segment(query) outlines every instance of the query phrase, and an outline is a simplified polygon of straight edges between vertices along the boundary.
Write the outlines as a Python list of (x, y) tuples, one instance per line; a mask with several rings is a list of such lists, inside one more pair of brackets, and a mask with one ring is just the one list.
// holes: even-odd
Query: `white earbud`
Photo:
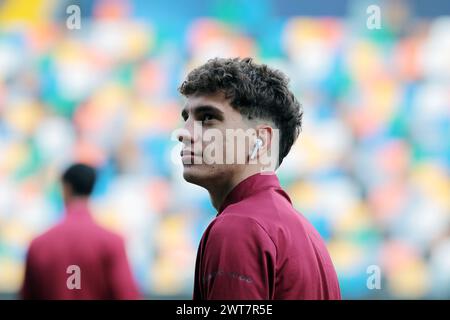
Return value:
[(251, 160), (255, 159), (256, 155), (257, 155), (257, 151), (260, 149), (263, 144), (263, 141), (259, 138), (257, 138), (255, 144), (255, 145), (251, 154), (250, 157)]

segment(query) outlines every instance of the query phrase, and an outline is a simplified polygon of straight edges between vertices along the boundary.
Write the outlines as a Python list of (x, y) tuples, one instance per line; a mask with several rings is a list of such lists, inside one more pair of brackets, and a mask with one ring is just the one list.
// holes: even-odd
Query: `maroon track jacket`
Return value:
[[(83, 200), (77, 200), (69, 205), (64, 220), (42, 235), (33, 240), (27, 253), (25, 276), (21, 294), (23, 299), (136, 299), (140, 297), (131, 273), (127, 258), (123, 238), (97, 225), (90, 215), (87, 202)], [(71, 265), (79, 267), (79, 286), (74, 287), (75, 282), (74, 277), (76, 273)]]
[(256, 174), (240, 182), (227, 196), (216, 217), (207, 228), (201, 240), (197, 255), (193, 299), (266, 299), (341, 299), (339, 284), (335, 270), (325, 245), (319, 234), (309, 222), (293, 208), (289, 197), (282, 189), (275, 174)]

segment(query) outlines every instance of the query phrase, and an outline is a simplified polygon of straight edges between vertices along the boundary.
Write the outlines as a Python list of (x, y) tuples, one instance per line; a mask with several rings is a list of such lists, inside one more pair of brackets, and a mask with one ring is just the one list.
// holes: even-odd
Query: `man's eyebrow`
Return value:
[[(222, 111), (218, 108), (211, 105), (202, 105), (191, 108), (191, 112), (195, 114), (196, 115), (208, 112), (208, 113), (212, 113), (214, 115), (221, 121), (224, 117), (224, 112)], [(183, 108), (181, 114), (183, 118), (187, 118), (189, 108), (184, 107), (186, 108)]]

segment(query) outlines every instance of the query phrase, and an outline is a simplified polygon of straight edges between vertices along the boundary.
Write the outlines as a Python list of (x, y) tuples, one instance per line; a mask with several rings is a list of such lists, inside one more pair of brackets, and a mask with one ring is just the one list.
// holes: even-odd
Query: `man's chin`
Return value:
[(208, 187), (219, 179), (221, 173), (217, 170), (218, 168), (214, 166), (204, 165), (184, 165), (183, 177), (187, 182), (198, 185), (207, 189)]
[(186, 181), (190, 183), (195, 184), (202, 186), (203, 186), (205, 180), (208, 180), (209, 178), (206, 172), (199, 167), (201, 166), (195, 165), (185, 165), (184, 167), (183, 176)]

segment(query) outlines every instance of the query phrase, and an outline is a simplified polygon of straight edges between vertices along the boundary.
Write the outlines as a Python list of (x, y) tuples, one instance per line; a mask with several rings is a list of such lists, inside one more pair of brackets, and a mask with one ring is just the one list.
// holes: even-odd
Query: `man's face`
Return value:
[(181, 154), (184, 170), (183, 178), (187, 181), (207, 188), (210, 184), (224, 183), (243, 172), (248, 164), (249, 147), (256, 136), (251, 134), (253, 123), (232, 107), (222, 93), (208, 95), (197, 95), (189, 96), (182, 111), (182, 116), (185, 122), (183, 132), (178, 135), (178, 139), (184, 144)]

